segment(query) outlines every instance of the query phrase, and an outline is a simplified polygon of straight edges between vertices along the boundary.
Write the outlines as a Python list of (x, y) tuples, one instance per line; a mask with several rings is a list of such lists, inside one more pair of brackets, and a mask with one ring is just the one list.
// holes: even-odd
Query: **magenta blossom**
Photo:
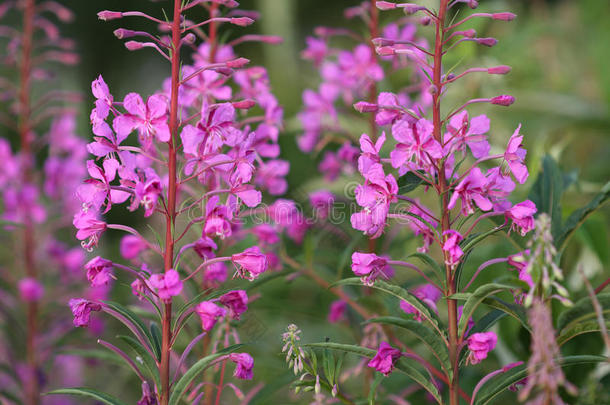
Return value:
[(418, 169), (429, 169), (433, 162), (443, 157), (441, 145), (433, 137), (433, 124), (427, 120), (423, 118), (414, 123), (406, 119), (398, 121), (392, 126), (392, 134), (398, 143), (395, 148), (390, 154), (392, 167), (398, 168), (401, 175), (405, 173), (409, 170)]
[(241, 253), (235, 254), (232, 255), (231, 259), (234, 265), (235, 265), (240, 276), (251, 281), (255, 279), (267, 269), (267, 260), (265, 256), (257, 245), (252, 247), (248, 248)]
[(309, 197), (310, 203), (321, 220), (322, 219), (326, 219), (328, 216), (331, 208), (334, 203), (335, 197), (330, 191), (326, 190), (319, 190), (314, 192), (310, 193)]
[(201, 320), (203, 330), (208, 331), (214, 327), (218, 320), (226, 315), (226, 309), (222, 308), (210, 301), (204, 301), (199, 304), (195, 307), (195, 311)]
[(102, 76), (100, 74), (97, 79), (92, 82), (91, 86), (92, 92), (96, 99), (94, 113), (96, 118), (100, 121), (106, 120), (113, 103), (113, 96), (110, 94), (109, 89)]
[[(429, 307), (437, 313), (437, 308), (436, 304), (441, 296), (441, 291), (437, 288), (430, 284), (426, 284), (415, 288), (412, 292), (412, 294), (425, 303)], [(420, 322), (422, 321), (422, 317), (418, 310), (416, 309), (406, 301), (401, 300), (400, 307), (405, 313), (410, 314), (414, 314), (414, 320)]]
[(44, 289), (40, 282), (34, 278), (30, 277), (26, 277), (18, 282), (19, 295), (22, 300), (26, 302), (35, 302), (39, 301), (42, 297), (44, 293)]
[(513, 223), (510, 230), (518, 230), (523, 237), (534, 228), (534, 215), (537, 211), (536, 205), (531, 200), (526, 200), (515, 205), (509, 210), (506, 213), (507, 219), (511, 219)]
[(122, 257), (128, 260), (133, 260), (137, 258), (139, 254), (147, 248), (146, 242), (139, 237), (134, 235), (126, 235), (121, 239), (120, 246), (120, 253)]
[(336, 323), (341, 321), (346, 318), (347, 304), (344, 300), (336, 300), (331, 303), (329, 312), (328, 317), (328, 322), (332, 323)]
[(463, 239), (461, 234), (454, 230), (446, 230), (443, 236), (447, 235), (444, 243), (442, 248), (446, 253), (446, 264), (450, 266), (454, 266), (458, 264), (460, 259), (463, 255), (463, 252), (458, 243)]
[(385, 268), (387, 265), (387, 259), (380, 257), (373, 253), (364, 253), (354, 252), (352, 255), (352, 270), (356, 275), (361, 276), (361, 281), (366, 285), (372, 285), (380, 275), (387, 278), (387, 274), (385, 272)]
[(210, 259), (215, 257), (215, 251), (218, 247), (214, 241), (210, 238), (206, 236), (203, 236), (195, 242), (194, 242), (193, 246), (193, 250), (203, 259)]
[(90, 313), (93, 311), (101, 311), (101, 305), (81, 298), (82, 299), (70, 299), (69, 305), (74, 316), (73, 322), (75, 326), (80, 327), (85, 327), (89, 325), (90, 317)]
[(470, 149), (475, 159), (486, 157), (489, 153), (490, 147), (485, 134), (490, 130), (490, 121), (488, 117), (484, 115), (477, 116), (469, 119), (467, 111), (462, 111), (451, 118), (447, 126), (448, 133), (445, 136), (444, 143), (451, 145), (451, 149), (464, 151), (466, 144)]
[(474, 167), (460, 182), (456, 187), (452, 195), (448, 205), (448, 209), (453, 209), (459, 198), (461, 201), (461, 213), (465, 216), (471, 215), (475, 210), (472, 201), (483, 211), (488, 211), (492, 209), (493, 205), (487, 196), (486, 187), (487, 189), (488, 180), (478, 167)]
[(249, 354), (245, 353), (231, 353), (228, 358), (235, 363), (236, 367), (233, 375), (237, 378), (241, 379), (250, 380), (253, 378), (253, 374), (254, 360)]
[(82, 240), (81, 245), (86, 249), (90, 250), (98, 244), (99, 236), (107, 229), (107, 224), (103, 221), (99, 220), (97, 214), (89, 209), (84, 211), (79, 211), (74, 217), (73, 224), (78, 230), (76, 235), (77, 239)]
[(153, 274), (150, 278), (149, 282), (152, 287), (156, 288), (160, 299), (166, 302), (171, 302), (172, 297), (179, 295), (183, 288), (183, 284), (177, 271), (173, 269), (169, 269), (163, 274)]
[(493, 332), (484, 332), (482, 333), (475, 333), (467, 339), (467, 344), (470, 351), (469, 355), (468, 360), (471, 364), (476, 364), (483, 360), (487, 358), (488, 352), (494, 349), (496, 345), (497, 341), (497, 335)]
[(208, 265), (204, 271), (204, 281), (208, 284), (213, 286), (217, 286), (225, 281), (226, 281), (228, 272), (226, 264), (222, 262), (219, 262)]
[(117, 135), (124, 136), (130, 133), (135, 129), (138, 131), (141, 143), (145, 149), (149, 149), (152, 145), (152, 140), (154, 136), (159, 142), (167, 142), (170, 138), (170, 133), (167, 121), (167, 102), (165, 97), (161, 95), (154, 95), (150, 96), (145, 105), (139, 93), (129, 93), (124, 98), (123, 105), (129, 114), (117, 116), (113, 125), (117, 131)]
[(231, 225), (232, 213), (228, 206), (219, 204), (220, 197), (216, 195), (209, 199), (206, 205), (206, 220), (204, 228), (204, 234), (208, 236), (216, 236), (223, 239), (232, 235), (232, 229)]
[(228, 307), (230, 312), (230, 315), (233, 319), (238, 320), (240, 319), (240, 315), (245, 312), (248, 308), (248, 298), (247, 294), (245, 290), (234, 290), (227, 293), (220, 297), (219, 300), (222, 304)]
[(528, 284), (530, 288), (534, 288), (534, 283), (531, 274), (527, 270), (528, 265), (527, 258), (530, 254), (530, 250), (526, 249), (525, 251), (515, 254), (508, 256), (508, 264), (514, 267), (518, 272), (518, 278)]
[(379, 372), (387, 376), (391, 373), (394, 367), (396, 362), (402, 355), (401, 351), (392, 347), (386, 342), (381, 342), (379, 346), (378, 350), (375, 356), (368, 362), (367, 366), (375, 369)]
[(85, 264), (85, 269), (87, 272), (87, 278), (91, 285), (91, 286), (95, 287), (108, 284), (113, 278), (111, 271), (113, 267), (113, 263), (110, 261), (97, 256)]
[(516, 180), (521, 184), (525, 183), (529, 175), (527, 168), (524, 163), (526, 151), (522, 146), (523, 136), (519, 133), (521, 126), (520, 124), (511, 137), (506, 150), (504, 154), (504, 158)]

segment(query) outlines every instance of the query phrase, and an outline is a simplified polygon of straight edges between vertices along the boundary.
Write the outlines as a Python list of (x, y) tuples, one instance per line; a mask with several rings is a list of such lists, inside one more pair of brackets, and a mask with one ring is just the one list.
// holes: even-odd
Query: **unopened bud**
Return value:
[(237, 101), (232, 103), (233, 107), (237, 109), (249, 109), (255, 106), (256, 102), (255, 101), (250, 99), (246, 99), (246, 100)]
[(225, 76), (230, 76), (232, 75), (234, 71), (230, 68), (226, 67), (217, 67), (219, 68), (214, 68), (213, 70), (220, 74), (224, 75)]
[(516, 17), (516, 15), (512, 13), (508, 12), (503, 12), (499, 13), (494, 13), (492, 14), (492, 18), (495, 20), (507, 21), (511, 21), (515, 19)]
[(430, 25), (431, 21), (432, 21), (430, 17), (426, 16), (427, 17), (422, 17), (419, 22), (422, 26), (426, 26)]
[(376, 7), (380, 10), (384, 11), (387, 10), (395, 9), (396, 8), (396, 4), (391, 2), (385, 1), (377, 1), (376, 3)]
[(498, 66), (490, 68), (487, 70), (489, 74), (498, 74), (503, 75), (508, 73), (511, 71), (511, 67), (510, 66), (502, 65), (500, 66)]
[(395, 42), (393, 40), (379, 37), (380, 38), (376, 38), (372, 39), (372, 43), (377, 47), (390, 46), (394, 45)]
[(195, 34), (191, 33), (186, 34), (182, 40), (183, 43), (188, 44), (192, 44), (195, 42), (196, 38)]
[(242, 57), (236, 59), (227, 61), (225, 65), (229, 68), (240, 68), (246, 65), (250, 62), (250, 60)]
[(361, 101), (354, 104), (354, 106), (355, 110), (361, 113), (365, 113), (374, 112), (378, 111), (378, 105), (364, 101)]
[(234, 8), (240, 5), (239, 4), (236, 0), (235, 0), (226, 0), (221, 3), (226, 7), (230, 8)]
[(462, 35), (467, 38), (474, 38), (476, 35), (476, 30), (472, 29), (470, 29), (462, 32)]
[(130, 30), (122, 28), (118, 28), (120, 29), (117, 29), (113, 32), (115, 36), (119, 39), (129, 38), (135, 36), (135, 31)]
[(105, 21), (122, 18), (122, 13), (120, 12), (109, 11), (105, 10), (98, 13), (97, 15), (100, 20)]
[(456, 76), (455, 75), (454, 73), (449, 73), (446, 78), (449, 82), (450, 81), (454, 80)]
[(501, 95), (491, 99), (491, 104), (499, 105), (504, 106), (508, 106), (512, 105), (515, 101), (515, 97), (508, 95)]
[(498, 40), (492, 37), (487, 37), (485, 38), (476, 38), (474, 39), (477, 43), (485, 46), (492, 47), (497, 44)]
[(468, 2), (468, 6), (472, 9), (476, 9), (477, 8), (479, 4), (477, 0), (471, 0)]
[(142, 49), (144, 47), (142, 43), (137, 41), (127, 41), (125, 44), (125, 46), (128, 50), (133, 51)]
[(425, 7), (414, 4), (409, 3), (405, 3), (400, 5), (406, 15), (412, 15), (416, 13), (421, 10), (425, 9)]
[(377, 54), (381, 56), (391, 56), (396, 54), (394, 53), (396, 53), (394, 48), (390, 46), (384, 46), (382, 47), (377, 47), (376, 50)]
[(230, 23), (238, 26), (245, 27), (250, 25), (254, 23), (254, 19), (247, 17), (235, 17), (230, 19)]
[(438, 93), (438, 89), (437, 86), (433, 85), (430, 85), (428, 88), (428, 92), (433, 95), (437, 94)]
[(261, 36), (260, 39), (263, 42), (268, 44), (277, 45), (283, 43), (283, 38), (279, 36), (267, 35), (263, 36)]

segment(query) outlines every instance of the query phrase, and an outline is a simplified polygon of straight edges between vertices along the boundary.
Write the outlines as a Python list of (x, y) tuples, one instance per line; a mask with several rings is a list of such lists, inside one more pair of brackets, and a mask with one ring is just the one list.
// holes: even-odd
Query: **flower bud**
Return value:
[(105, 21), (122, 18), (122, 13), (120, 12), (109, 11), (105, 10), (106, 11), (102, 11), (97, 14), (99, 19), (103, 21)]
[(125, 43), (125, 47), (129, 50), (132, 51), (139, 50), (143, 48), (143, 43), (136, 41), (128, 41)]
[(245, 58), (240, 57), (236, 59), (227, 61), (225, 65), (229, 68), (240, 68), (244, 66), (250, 62), (250, 60)]
[(437, 94), (438, 92), (438, 88), (434, 85), (430, 85), (428, 88), (428, 92), (433, 95)]
[(389, 46), (384, 46), (382, 47), (377, 47), (376, 50), (377, 54), (381, 56), (391, 56), (396, 54), (395, 49)]
[(454, 80), (456, 76), (455, 75), (454, 73), (451, 73), (447, 75), (446, 79), (449, 81), (450, 81)]
[(268, 44), (277, 45), (283, 43), (283, 38), (280, 36), (269, 35), (265, 35), (260, 37), (260, 41)]
[(221, 3), (226, 7), (230, 8), (234, 8), (240, 5), (239, 4), (236, 0), (235, 0), (225, 0)]
[(491, 99), (491, 104), (504, 106), (508, 106), (512, 105), (515, 101), (515, 97), (508, 95), (501, 95)]
[(183, 37), (182, 41), (186, 44), (192, 44), (195, 42), (196, 38), (195, 34), (191, 33), (188, 33), (187, 35)]
[(237, 109), (249, 109), (255, 106), (256, 102), (255, 101), (250, 99), (246, 99), (246, 100), (237, 101), (232, 103), (233, 107)]
[(494, 20), (507, 21), (511, 21), (515, 19), (516, 17), (516, 15), (512, 13), (508, 12), (503, 12), (499, 13), (494, 13), (493, 12), (492, 17)]
[(391, 46), (395, 44), (395, 42), (394, 40), (378, 37), (380, 38), (376, 38), (372, 39), (372, 42), (376, 47)]
[(478, 6), (479, 5), (477, 0), (469, 0), (468, 5), (471, 9), (476, 9)]
[(378, 110), (378, 105), (364, 101), (359, 101), (361, 102), (358, 102), (353, 105), (356, 111), (362, 113), (377, 112)]
[(492, 47), (497, 44), (498, 40), (492, 37), (487, 37), (485, 38), (476, 38), (474, 39), (477, 43), (485, 46)]
[(26, 302), (35, 302), (39, 301), (42, 297), (44, 292), (43, 286), (34, 278), (29, 277), (23, 279), (19, 281), (18, 285), (19, 293), (21, 299)]
[(234, 71), (230, 68), (226, 67), (219, 67), (212, 70), (214, 70), (214, 71), (225, 76), (230, 76), (232, 75)]
[(385, 1), (377, 1), (376, 3), (376, 7), (380, 10), (384, 11), (387, 10), (395, 9), (396, 8), (396, 4), (391, 2)]
[(462, 32), (462, 35), (467, 38), (474, 38), (476, 34), (476, 30), (472, 29), (470, 29)]
[(422, 17), (419, 22), (422, 26), (428, 26), (431, 22), (432, 21), (430, 17), (426, 16), (427, 17)]
[(511, 67), (510, 66), (502, 65), (500, 66), (498, 66), (490, 68), (487, 70), (489, 74), (498, 74), (503, 75), (508, 73), (511, 71)]
[(421, 10), (425, 9), (425, 7), (410, 3), (405, 3), (400, 5), (401, 9), (402, 7), (405, 14), (406, 15), (412, 15), (416, 13)]
[(118, 28), (120, 29), (117, 29), (113, 32), (115, 36), (119, 39), (129, 38), (135, 36), (135, 31), (130, 30), (122, 28)]
[(235, 18), (231, 18), (230, 23), (238, 26), (245, 27), (250, 25), (254, 23), (254, 19), (247, 17), (233, 17)]

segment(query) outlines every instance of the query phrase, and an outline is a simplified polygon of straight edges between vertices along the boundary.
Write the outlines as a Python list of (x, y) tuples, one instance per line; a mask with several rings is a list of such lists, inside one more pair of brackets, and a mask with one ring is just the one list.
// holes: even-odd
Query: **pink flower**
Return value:
[(535, 227), (533, 215), (537, 212), (536, 206), (531, 200), (526, 200), (515, 205), (509, 210), (506, 213), (507, 219), (511, 219), (513, 223), (510, 230), (519, 230), (520, 234), (524, 236)]
[(361, 154), (358, 160), (358, 171), (364, 176), (374, 164), (379, 164), (381, 161), (379, 154), (385, 142), (386, 138), (385, 132), (384, 131), (374, 144), (367, 134), (362, 134), (359, 141), (360, 145)]
[(525, 183), (529, 174), (524, 162), (527, 151), (522, 147), (523, 135), (519, 134), (521, 126), (520, 124), (511, 137), (506, 150), (504, 154), (504, 158), (508, 164), (510, 170), (517, 181), (521, 184)]
[(467, 144), (476, 160), (477, 159), (487, 156), (490, 149), (486, 134), (489, 130), (490, 126), (490, 121), (488, 117), (484, 115), (477, 116), (469, 120), (468, 111), (462, 111), (451, 118), (447, 128), (448, 132), (445, 136), (444, 142), (451, 145), (452, 149), (457, 150), (463, 150)]
[[(377, 125), (382, 126), (392, 124), (397, 120), (401, 118), (404, 114), (402, 111), (401, 102), (396, 94), (387, 92), (381, 92), (378, 96), (377, 103), (380, 107), (379, 110), (376, 114), (375, 119)], [(392, 109), (391, 107), (396, 107), (396, 109)]]
[(190, 125), (186, 125), (181, 132), (181, 137), (185, 154), (195, 156), (201, 157), (218, 152), (226, 140), (236, 137), (239, 130), (234, 127), (235, 119), (235, 109), (231, 103), (223, 103), (213, 107), (204, 102), (201, 111), (201, 115), (202, 119), (198, 122), (196, 127)]
[(85, 327), (89, 325), (90, 317), (90, 313), (93, 311), (101, 311), (101, 305), (81, 298), (82, 299), (70, 299), (69, 305), (74, 316), (73, 322), (75, 326), (80, 327)]
[(212, 286), (216, 286), (226, 281), (227, 277), (227, 267), (225, 263), (221, 262), (217, 262), (210, 265), (205, 269), (204, 274), (204, 281)]
[(385, 272), (385, 268), (387, 265), (387, 259), (380, 257), (373, 253), (366, 253), (354, 252), (352, 255), (352, 270), (356, 275), (361, 276), (361, 281), (366, 285), (372, 285), (380, 275), (387, 278), (387, 274)]
[(326, 151), (322, 160), (318, 166), (318, 170), (323, 174), (325, 180), (331, 182), (337, 179), (340, 174), (342, 169), (342, 165), (336, 154), (330, 151)]
[(322, 219), (326, 219), (332, 206), (334, 203), (334, 195), (330, 191), (326, 190), (319, 190), (309, 194), (310, 203), (314, 209), (317, 215)]
[(266, 271), (267, 265), (267, 260), (265, 255), (260, 250), (258, 246), (254, 246), (249, 248), (238, 254), (233, 254), (231, 259), (241, 277), (242, 277), (251, 281), (257, 278), (261, 274)]
[(231, 353), (228, 358), (235, 363), (236, 367), (233, 375), (237, 378), (242, 379), (249, 380), (253, 378), (253, 372), (254, 360), (249, 354), (245, 353)]
[(218, 247), (214, 241), (207, 236), (203, 236), (193, 244), (193, 250), (203, 259), (210, 259), (215, 257), (215, 251)]
[(332, 323), (336, 323), (344, 320), (346, 316), (347, 304), (344, 300), (336, 300), (331, 303), (329, 312), (328, 317), (328, 322)]
[(453, 209), (459, 198), (461, 201), (461, 213), (465, 216), (471, 215), (474, 211), (474, 207), (472, 201), (483, 211), (488, 211), (492, 209), (493, 205), (487, 196), (486, 189), (488, 182), (485, 176), (478, 167), (475, 167), (460, 182), (455, 188), (448, 205), (448, 209)]
[(460, 259), (463, 255), (463, 252), (458, 243), (463, 239), (460, 233), (454, 230), (446, 230), (443, 235), (448, 235), (446, 238), (442, 248), (448, 255), (446, 262), (447, 265), (452, 266), (458, 264)]
[(149, 282), (152, 287), (156, 288), (160, 299), (166, 302), (171, 302), (172, 297), (179, 295), (183, 288), (183, 284), (177, 271), (173, 269), (169, 269), (163, 274), (153, 274), (150, 278)]
[(96, 118), (100, 120), (105, 120), (109, 113), (110, 108), (113, 103), (113, 96), (110, 94), (109, 89), (102, 76), (100, 74), (99, 77), (92, 82), (91, 86), (92, 92), (96, 100), (95, 104), (96, 106), (94, 110)]
[(508, 256), (508, 264), (514, 267), (518, 272), (518, 278), (528, 284), (530, 288), (534, 288), (534, 283), (531, 274), (527, 272), (527, 258), (530, 254), (530, 250), (526, 249), (525, 251), (515, 254)]
[(249, 229), (257, 238), (261, 244), (266, 245), (272, 245), (280, 242), (280, 238), (276, 229), (276, 228), (269, 224), (261, 224)]
[(378, 350), (375, 356), (368, 362), (367, 366), (375, 369), (379, 372), (387, 376), (391, 373), (393, 369), (396, 362), (402, 355), (401, 351), (392, 347), (386, 342), (381, 342), (379, 346)]
[(87, 272), (87, 278), (91, 285), (91, 286), (95, 287), (108, 284), (113, 277), (112, 276), (111, 270), (113, 267), (113, 263), (110, 261), (97, 256), (85, 264), (85, 268)]
[(122, 257), (128, 260), (132, 260), (137, 258), (139, 254), (147, 248), (146, 244), (141, 238), (134, 235), (126, 235), (121, 239), (120, 246), (120, 253)]
[[(436, 304), (441, 296), (441, 291), (433, 285), (429, 284), (425, 284), (416, 288), (412, 291), (412, 294), (425, 303), (429, 307), (436, 312), (437, 312)], [(422, 318), (418, 310), (416, 309), (410, 304), (407, 301), (401, 300), (400, 307), (405, 313), (410, 314), (414, 314), (414, 320), (421, 322)]]
[(245, 290), (234, 290), (227, 293), (220, 297), (219, 300), (222, 304), (228, 307), (230, 311), (230, 315), (233, 319), (238, 320), (240, 319), (240, 315), (245, 312), (248, 308), (248, 298), (247, 294)]
[(195, 311), (200, 318), (202, 323), (203, 330), (208, 331), (214, 327), (218, 320), (226, 315), (226, 309), (220, 307), (212, 302), (208, 301), (203, 301), (195, 307)]
[(493, 332), (485, 332), (481, 333), (476, 333), (470, 336), (467, 340), (467, 344), (470, 351), (469, 355), (468, 360), (471, 364), (476, 364), (483, 360), (487, 357), (489, 351), (493, 350), (495, 348), (497, 341), (497, 335)]
[(19, 295), (22, 301), (29, 302), (35, 302), (39, 301), (42, 297), (44, 293), (44, 289), (42, 285), (35, 278), (31, 277), (26, 278), (22, 279), (18, 282)]
[(319, 66), (324, 59), (328, 53), (328, 48), (325, 40), (312, 37), (307, 37), (306, 40), (307, 47), (302, 53), (302, 58), (308, 60), (312, 60), (316, 66)]
[(123, 105), (129, 114), (118, 116), (115, 120), (114, 125), (118, 136), (124, 136), (130, 133), (135, 129), (138, 131), (141, 143), (145, 149), (149, 149), (152, 144), (152, 138), (156, 137), (159, 142), (168, 142), (170, 138), (170, 133), (167, 121), (167, 102), (164, 96), (160, 95), (153, 95), (149, 97), (145, 105), (140, 95), (136, 93), (129, 93), (124, 98)]
[[(392, 134), (398, 143), (395, 148), (390, 154), (392, 167), (400, 169), (399, 173), (403, 174), (410, 169), (418, 168), (425, 169), (429, 168), (434, 160), (440, 159), (443, 155), (441, 145), (433, 138), (433, 127), (432, 123), (425, 119), (421, 119), (414, 123), (404, 119), (395, 123), (392, 127)], [(408, 166), (409, 162), (413, 162), (415, 166)]]
[[(410, 217), (407, 225), (409, 226), (415, 235), (422, 235), (423, 239), (423, 246), (417, 249), (420, 252), (426, 253), (434, 240), (435, 235), (425, 223), (416, 218)], [(439, 224), (433, 219), (430, 211), (420, 203), (418, 201), (418, 205), (413, 205), (409, 208), (408, 212), (419, 216), (429, 225), (435, 229)]]
[(385, 227), (387, 217), (391, 203), (396, 201), (396, 195), (398, 191), (398, 186), (394, 177), (390, 174), (384, 177), (383, 167), (378, 163), (374, 163), (365, 174), (365, 184), (357, 187), (355, 191), (357, 203), (364, 208), (363, 211), (352, 214), (351, 219), (352, 228), (362, 231), (373, 238), (381, 236)]
[(99, 220), (95, 212), (90, 210), (85, 211), (80, 211), (74, 215), (73, 224), (78, 230), (76, 235), (77, 239), (82, 240), (81, 244), (85, 249), (89, 250), (98, 245), (99, 236), (107, 229), (107, 224), (103, 221)]
[(272, 195), (282, 195), (287, 191), (288, 184), (285, 178), (289, 171), (290, 167), (290, 163), (283, 160), (276, 159), (267, 162), (259, 167), (256, 173), (256, 184), (265, 189)]
[(223, 239), (231, 235), (232, 233), (231, 223), (232, 215), (231, 210), (226, 205), (218, 204), (220, 199), (218, 195), (215, 195), (210, 198), (206, 204), (206, 220), (204, 228), (204, 234), (208, 236), (217, 236)]

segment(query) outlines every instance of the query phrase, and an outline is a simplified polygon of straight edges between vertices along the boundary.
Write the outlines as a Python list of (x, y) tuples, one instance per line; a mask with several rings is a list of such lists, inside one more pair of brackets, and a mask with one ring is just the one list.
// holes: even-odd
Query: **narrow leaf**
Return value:
[(126, 403), (108, 394), (91, 389), (87, 388), (79, 387), (74, 388), (68, 388), (58, 389), (47, 393), (44, 395), (64, 395), (79, 396), (88, 397), (101, 402), (108, 405), (127, 405)]

